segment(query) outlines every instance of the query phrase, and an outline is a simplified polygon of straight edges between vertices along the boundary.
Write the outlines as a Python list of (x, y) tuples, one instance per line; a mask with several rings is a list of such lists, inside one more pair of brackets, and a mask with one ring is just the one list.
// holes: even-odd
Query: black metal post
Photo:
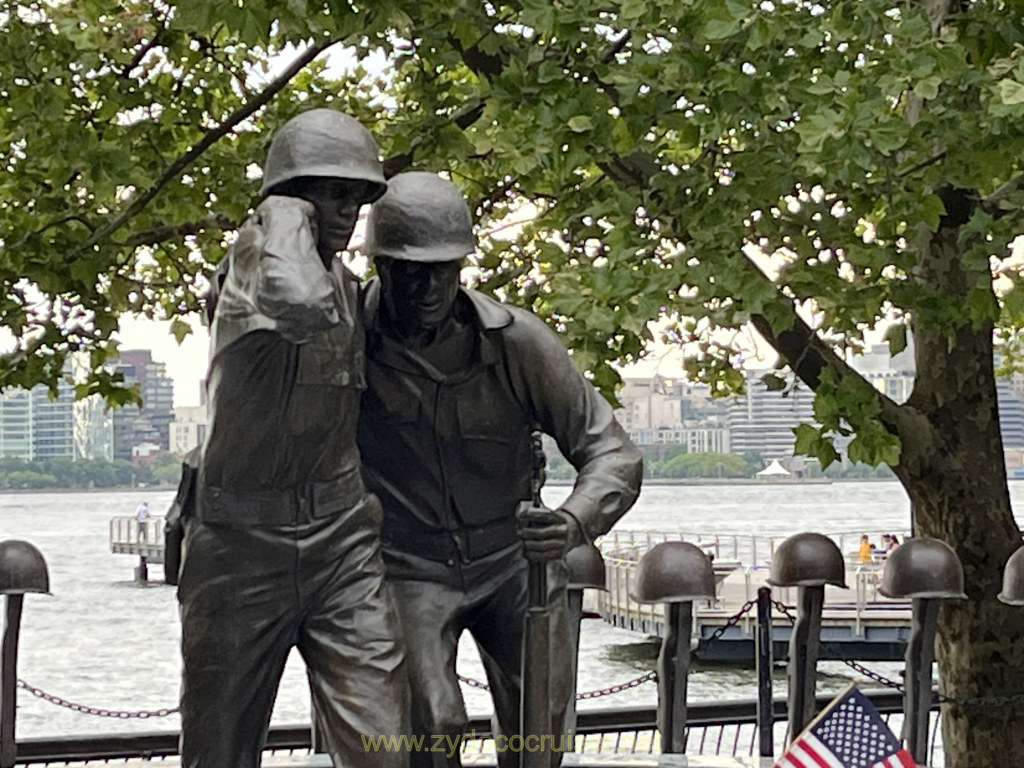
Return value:
[(912, 603), (912, 624), (905, 657), (906, 669), (906, 684), (904, 696), (904, 733), (908, 750), (915, 761), (923, 766), (927, 758), (930, 710), (932, 695), (932, 676), (935, 653), (935, 643), (940, 603), (936, 598), (913, 598)]
[(756, 669), (758, 685), (757, 714), (757, 725), (759, 736), (759, 754), (763, 757), (770, 757), (774, 755), (773, 736), (773, 699), (772, 680), (773, 660), (772, 631), (772, 609), (771, 590), (767, 587), (759, 587), (757, 597)]
[[(550, 641), (550, 618), (547, 601), (547, 563), (530, 562), (528, 574), (528, 607), (524, 620), (521, 719), (524, 740), (531, 735), (537, 735), (539, 744), (550, 744), (550, 739), (544, 740), (543, 735), (551, 733), (552, 725), (550, 682), (551, 678)], [(527, 750), (523, 749), (520, 764), (524, 768), (549, 768), (550, 749)]]
[(19, 634), (23, 602), (23, 594), (7, 594), (6, 599), (6, 610), (3, 639), (0, 648), (0, 768), (14, 768), (17, 751), (15, 740), (16, 694), (17, 677), (16, 666)]
[(144, 585), (148, 583), (148, 568), (146, 556), (142, 554), (139, 559), (139, 564), (135, 569), (135, 580), (137, 584)]
[(824, 597), (824, 586), (798, 586), (798, 600), (797, 615), (790, 641), (788, 674), (790, 741), (794, 740), (814, 717), (815, 709), (816, 666), (819, 652), (821, 621)]
[(566, 720), (566, 735), (565, 752), (574, 752), (574, 739), (571, 735), (576, 732), (577, 716), (576, 696), (578, 685), (579, 652), (584, 591), (583, 589), (568, 589), (567, 596), (570, 637), (570, 641), (572, 645), (571, 664), (571, 693), (567, 707)]
[(657, 665), (658, 681), (658, 723), (661, 736), (662, 754), (680, 754), (685, 752), (685, 733), (687, 718), (687, 686), (691, 655), (690, 640), (692, 629), (692, 601), (665, 603), (665, 631)]

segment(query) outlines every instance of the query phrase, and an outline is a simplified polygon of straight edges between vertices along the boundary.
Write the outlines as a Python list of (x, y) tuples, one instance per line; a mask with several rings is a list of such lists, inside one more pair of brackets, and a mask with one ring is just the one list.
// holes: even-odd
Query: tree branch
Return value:
[(159, 192), (164, 186), (176, 178), (217, 141), (231, 131), (240, 123), (266, 104), (291, 81), (293, 77), (323, 51), (338, 42), (332, 38), (312, 45), (296, 58), (285, 71), (253, 99), (240, 107), (215, 129), (205, 134), (195, 146), (168, 166), (152, 186), (133, 200), (131, 204), (112, 220), (100, 228), (88, 239), (72, 252), (71, 259), (96, 245), (123, 226), (143, 209)]
[(120, 77), (123, 79), (127, 79), (135, 68), (140, 65), (142, 61), (149, 52), (160, 45), (166, 31), (167, 13), (162, 14), (164, 15), (156, 14), (157, 28), (152, 38), (138, 49), (132, 59), (122, 70)]
[(1011, 179), (1002, 185), (981, 202), (982, 207), (989, 213), (995, 217), (1006, 215), (1009, 211), (1003, 210), (999, 208), (999, 204), (1006, 198), (1014, 193), (1024, 189), (1024, 173)]
[(607, 64), (611, 62), (615, 57), (619, 53), (623, 50), (633, 35), (631, 30), (625, 30), (622, 34), (606, 52), (601, 59), (602, 63)]
[[(394, 155), (384, 159), (383, 167), (385, 178), (389, 178), (407, 169), (412, 164), (416, 146), (414, 142), (413, 147), (407, 152)], [(462, 109), (451, 121), (463, 131), (482, 117), (485, 106), (483, 100)]]
[(859, 380), (869, 389), (880, 408), (880, 419), (889, 430), (898, 436), (907, 434), (913, 420), (916, 428), (920, 426), (906, 407), (900, 405), (874, 387), (819, 337), (815, 331), (798, 315), (792, 301), (778, 292), (778, 288), (757, 266), (749, 257), (744, 256), (750, 269), (756, 271), (760, 278), (770, 284), (778, 294), (777, 306), (786, 310), (789, 326), (778, 332), (764, 314), (751, 315), (751, 323), (761, 336), (779, 353), (796, 375), (811, 389), (816, 391), (820, 386), (822, 373), (827, 369), (834, 372), (837, 380), (849, 377)]
[(228, 231), (238, 228), (238, 223), (223, 215), (212, 215), (200, 220), (174, 225), (162, 225), (143, 231), (134, 233), (125, 239), (122, 244), (131, 247), (136, 247), (142, 245), (149, 245), (184, 236), (196, 234), (206, 229), (219, 229), (223, 231)]

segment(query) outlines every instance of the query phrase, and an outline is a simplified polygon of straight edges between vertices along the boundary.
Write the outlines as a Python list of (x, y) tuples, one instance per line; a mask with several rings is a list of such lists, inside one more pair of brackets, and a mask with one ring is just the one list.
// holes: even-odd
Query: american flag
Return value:
[(775, 764), (775, 768), (916, 768), (917, 764), (888, 727), (870, 701), (852, 685), (825, 708), (804, 732), (792, 743), (787, 751)]

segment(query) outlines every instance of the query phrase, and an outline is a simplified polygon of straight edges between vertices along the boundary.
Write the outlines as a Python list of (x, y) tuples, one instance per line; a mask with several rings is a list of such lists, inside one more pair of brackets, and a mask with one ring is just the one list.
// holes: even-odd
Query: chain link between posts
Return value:
[[(902, 693), (905, 689), (904, 683), (890, 679), (881, 674), (870, 669), (852, 659), (842, 659), (843, 663), (860, 674), (885, 687), (894, 689)], [(777, 600), (772, 600), (772, 606), (789, 620), (791, 624), (795, 624), (796, 618), (788, 606)], [(822, 643), (820, 647), (833, 651), (833, 655), (838, 656), (836, 645), (828, 643)]]
[(722, 625), (718, 627), (707, 637), (700, 640), (692, 652), (694, 656), (698, 655), (710, 645), (721, 638), (729, 629), (737, 625), (744, 616), (754, 608), (757, 604), (757, 600), (748, 600), (739, 610), (736, 614), (731, 617)]
[(21, 679), (17, 679), (17, 686), (31, 694), (47, 702), (82, 714), (122, 719), (143, 719), (168, 716), (180, 712), (179, 707), (132, 711), (122, 710), (112, 710), (88, 706), (76, 703), (48, 693), (37, 687), (31, 685)]
[[(34, 696), (54, 705), (82, 714), (121, 719), (143, 719), (164, 717), (181, 712), (179, 707), (165, 707), (153, 710), (113, 710), (84, 705), (64, 699), (31, 685), (19, 678), (16, 686)], [(936, 695), (938, 703), (964, 707), (999, 707), (1024, 705), (1024, 694), (987, 697), (957, 697), (940, 693)], [(598, 698), (634, 688), (649, 682), (657, 682), (657, 671), (651, 671), (643, 675), (619, 684), (575, 694), (576, 701)], [(737, 625), (757, 604), (757, 600), (749, 600), (724, 624), (716, 628), (712, 634), (700, 640), (692, 652), (696, 656), (710, 645), (721, 638), (728, 629)], [(883, 686), (904, 692), (905, 685), (876, 672), (853, 660), (845, 659), (844, 663), (860, 674)], [(491, 687), (485, 682), (458, 674), (458, 680), (468, 686), (486, 691)], [(772, 607), (794, 624), (796, 619), (790, 608), (780, 601), (772, 600)], [(834, 649), (831, 644), (822, 644), (822, 647)]]
[[(89, 706), (70, 701), (49, 693), (18, 678), (17, 683), (18, 687), (47, 702), (82, 714), (122, 719), (143, 719), (168, 716), (180, 712), (180, 707), (167, 707), (154, 710), (113, 710)], [(645, 674), (619, 684), (584, 692), (577, 693), (575, 697), (577, 701), (597, 698), (610, 695), (634, 688), (649, 682), (657, 682), (657, 671), (651, 671)], [(756, 600), (749, 600), (726, 623), (716, 628), (713, 633), (699, 642), (692, 652), (696, 656), (719, 638), (730, 628), (737, 625), (744, 616), (756, 606)], [(459, 674), (457, 679), (468, 686), (485, 691), (490, 691), (488, 683)]]
[[(652, 671), (643, 675), (625, 682), (607, 687), (578, 693), (574, 696), (577, 701), (597, 698), (617, 693), (637, 687), (648, 682), (657, 682), (657, 671)], [(756, 605), (756, 600), (751, 600), (744, 604), (737, 613), (710, 635), (699, 642), (692, 652), (695, 656), (719, 638), (730, 628), (738, 624), (741, 619)], [(487, 683), (459, 674), (459, 681), (471, 687), (487, 691), (491, 690)]]

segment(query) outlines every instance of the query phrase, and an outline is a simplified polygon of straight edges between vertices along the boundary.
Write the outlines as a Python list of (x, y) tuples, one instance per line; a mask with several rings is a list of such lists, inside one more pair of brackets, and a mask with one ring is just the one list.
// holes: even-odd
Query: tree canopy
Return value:
[[(830, 437), (847, 432), (851, 460), (891, 465), (912, 499), (915, 532), (949, 541), (964, 564), (970, 602), (944, 610), (939, 654), (945, 694), (966, 696), (1024, 691), (1024, 648), (1017, 640), (991, 641), (990, 626), (1022, 638), (1024, 622), (994, 600), (1005, 559), (1021, 543), (1006, 491), (993, 381), (993, 344), (1013, 363), (1024, 302), (1009, 244), (1020, 234), (1024, 153), (1024, 2), (1012, 0), (609, 0), (420, 3), (408, 1), (253, 3), (77, 0), (73, 3), (6, 3), (0, 14), (0, 122), (4, 172), (0, 180), (0, 313), (17, 346), (0, 360), (0, 388), (57, 379), (67, 351), (91, 351), (94, 373), (78, 394), (112, 392), (102, 364), (119, 316), (127, 311), (176, 318), (197, 308), (205, 271), (222, 257), (227, 239), (257, 198), (259, 164), (275, 127), (300, 109), (331, 104), (361, 119), (378, 137), (388, 174), (411, 168), (446, 172), (470, 199), (481, 234), (480, 287), (535, 309), (562, 333), (578, 363), (607, 394), (618, 380), (610, 363), (636, 361), (651, 342), (650, 321), (668, 322), (666, 336), (690, 352), (690, 374), (724, 394), (742, 387), (743, 330), (752, 326), (779, 354), (780, 364), (816, 392), (816, 426), (801, 426), (796, 446), (828, 463), (835, 456)], [(1008, 743), (1020, 709), (952, 708), (945, 718), (950, 765), (1024, 762), (1024, 745)], [(894, 352), (913, 334), (918, 373), (910, 401), (895, 404), (852, 371), (848, 357), (883, 320)], [(327, 50), (345, 52), (350, 68), (328, 68)]]

